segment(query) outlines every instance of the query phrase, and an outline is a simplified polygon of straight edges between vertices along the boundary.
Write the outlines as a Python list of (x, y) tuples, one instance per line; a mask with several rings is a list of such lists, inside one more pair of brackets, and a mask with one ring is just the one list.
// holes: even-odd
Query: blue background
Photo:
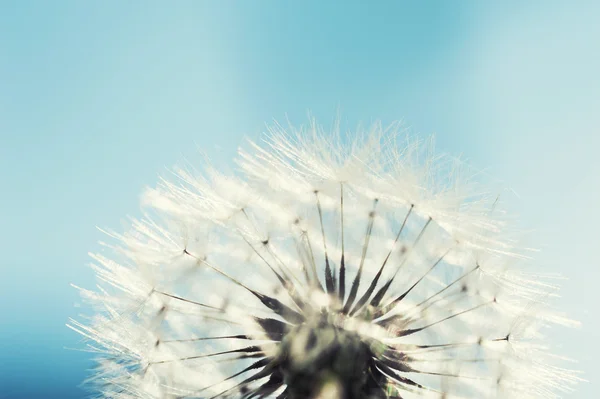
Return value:
[[(186, 157), (193, 160), (199, 148), (227, 165), (244, 137), (256, 138), (273, 118), (304, 124), (309, 111), (328, 127), (340, 112), (345, 126), (381, 119), (386, 123), (402, 118), (414, 133), (437, 134), (438, 149), (464, 157), (515, 190), (504, 199), (521, 215), (522, 227), (531, 231), (529, 245), (544, 247), (537, 259), (546, 271), (568, 274), (559, 307), (584, 323), (580, 330), (557, 329), (552, 335), (560, 353), (576, 358), (590, 380), (598, 370), (600, 322), (597, 313), (600, 272), (598, 253), (600, 146), (600, 3), (592, 1), (418, 2), (288, 2), (17, 1), (0, 2), (0, 398), (81, 398), (86, 393), (77, 387), (91, 365), (88, 354), (64, 349), (83, 347), (79, 336), (65, 327), (68, 317), (77, 315), (78, 294), (68, 284), (94, 287), (87, 252), (96, 250), (102, 235), (94, 226), (119, 229), (125, 216), (139, 214), (139, 195), (145, 185), (154, 185), (159, 174)], [(591, 398), (599, 392), (593, 380), (568, 397)]]

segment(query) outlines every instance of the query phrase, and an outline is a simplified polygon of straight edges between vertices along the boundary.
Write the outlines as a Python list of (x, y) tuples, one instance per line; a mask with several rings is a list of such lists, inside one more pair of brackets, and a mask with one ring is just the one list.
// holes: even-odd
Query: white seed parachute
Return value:
[(545, 305), (545, 301), (556, 294), (557, 286), (540, 275), (526, 273), (522, 266), (527, 261), (518, 246), (511, 223), (499, 206), (498, 195), (484, 191), (474, 180), (477, 174), (454, 158), (434, 154), (431, 140), (423, 142), (404, 134), (397, 124), (385, 129), (378, 123), (349, 137), (324, 132), (314, 122), (305, 128), (273, 126), (260, 143), (250, 143), (237, 159), (240, 173), (228, 175), (206, 165), (200, 172), (182, 168), (143, 195), (144, 219), (131, 221), (131, 229), (123, 234), (106, 230), (112, 255), (92, 254), (99, 285), (95, 291), (78, 288), (94, 308), (94, 315), (68, 325), (89, 339), (89, 349), (98, 353), (97, 367), (88, 383), (98, 397), (113, 398), (412, 398), (556, 398), (579, 381), (576, 373), (559, 367), (561, 361), (545, 346), (541, 328), (552, 324), (577, 325)]

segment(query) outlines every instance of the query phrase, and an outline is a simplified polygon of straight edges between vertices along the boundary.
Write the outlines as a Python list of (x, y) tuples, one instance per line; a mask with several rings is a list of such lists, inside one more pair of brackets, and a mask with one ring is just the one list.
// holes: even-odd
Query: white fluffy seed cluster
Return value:
[[(542, 329), (551, 324), (577, 325), (544, 305), (547, 299), (555, 295), (558, 288), (540, 275), (528, 274), (521, 269), (527, 258), (519, 251), (509, 221), (499, 207), (498, 195), (485, 192), (474, 181), (475, 174), (458, 160), (434, 154), (432, 142), (422, 142), (402, 133), (397, 125), (384, 129), (378, 124), (349, 136), (324, 132), (314, 123), (305, 128), (273, 126), (260, 144), (252, 143), (238, 157), (239, 174), (226, 175), (208, 166), (200, 172), (178, 169), (171, 180), (162, 179), (156, 189), (148, 189), (143, 196), (144, 219), (131, 221), (131, 229), (123, 234), (108, 230), (110, 255), (91, 254), (99, 284), (95, 291), (78, 288), (96, 313), (68, 325), (89, 339), (89, 349), (98, 354), (97, 368), (88, 382), (96, 394), (105, 398), (272, 398), (294, 399), (302, 395), (361, 398), (556, 398), (579, 382), (576, 373), (559, 367), (560, 360), (545, 347)], [(339, 365), (354, 351), (369, 359), (362, 368), (349, 370)], [(345, 381), (358, 372), (360, 383)], [(300, 387), (302, 377), (316, 387)]]

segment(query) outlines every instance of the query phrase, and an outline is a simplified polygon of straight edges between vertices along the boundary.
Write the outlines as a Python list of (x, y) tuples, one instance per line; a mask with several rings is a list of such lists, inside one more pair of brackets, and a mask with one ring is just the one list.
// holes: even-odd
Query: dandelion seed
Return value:
[(498, 196), (485, 194), (474, 182), (466, 166), (450, 158), (432, 155), (432, 145), (400, 135), (397, 125), (385, 130), (378, 124), (345, 145), (337, 134), (329, 135), (313, 124), (308, 129), (273, 127), (260, 145), (252, 142), (250, 151), (240, 151), (238, 163), (242, 173), (229, 176), (207, 167), (202, 176), (182, 169), (144, 194), (145, 219), (132, 221), (132, 229), (124, 234), (107, 232), (117, 243), (108, 245), (114, 252), (113, 260), (95, 253), (93, 267), (101, 283), (96, 292), (80, 289), (82, 295), (93, 303), (97, 313), (85, 322), (71, 321), (70, 326), (90, 340), (89, 349), (100, 354), (95, 373), (89, 381), (101, 398), (349, 398), (553, 398), (571, 389), (579, 379), (575, 373), (558, 367), (543, 342), (542, 327), (551, 324), (577, 324), (545, 307), (542, 299), (554, 295), (556, 287), (535, 274), (530, 278), (517, 267), (523, 256), (511, 238), (510, 225), (498, 208)]

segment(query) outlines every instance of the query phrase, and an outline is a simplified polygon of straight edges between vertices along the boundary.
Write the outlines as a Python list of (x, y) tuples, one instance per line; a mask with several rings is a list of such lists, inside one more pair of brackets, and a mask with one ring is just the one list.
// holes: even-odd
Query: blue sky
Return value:
[[(438, 149), (465, 157), (519, 194), (506, 196), (510, 207), (519, 213), (524, 228), (536, 231), (529, 236), (532, 245), (544, 247), (537, 259), (546, 271), (568, 274), (559, 306), (584, 323), (582, 329), (552, 333), (563, 353), (580, 360), (578, 366), (591, 380), (600, 354), (595, 340), (600, 323), (594, 313), (600, 272), (596, 252), (600, 211), (600, 161), (597, 154), (600, 143), (600, 3), (591, 1), (425, 2), (275, 2), (158, 2), (0, 1), (0, 248), (0, 398), (80, 398), (85, 395), (77, 386), (91, 364), (87, 354), (63, 349), (82, 346), (78, 336), (64, 326), (69, 316), (77, 315), (77, 295), (68, 283), (90, 286), (94, 283), (87, 254), (102, 237), (94, 226), (119, 228), (126, 215), (139, 214), (139, 193), (169, 167), (202, 149), (217, 162), (227, 163), (245, 137), (256, 138), (273, 119), (304, 123), (309, 111), (327, 126), (340, 112), (345, 127), (380, 119), (387, 123), (400, 119), (416, 133), (436, 133)], [(597, 390), (592, 382), (581, 386), (572, 398), (592, 397)]]

